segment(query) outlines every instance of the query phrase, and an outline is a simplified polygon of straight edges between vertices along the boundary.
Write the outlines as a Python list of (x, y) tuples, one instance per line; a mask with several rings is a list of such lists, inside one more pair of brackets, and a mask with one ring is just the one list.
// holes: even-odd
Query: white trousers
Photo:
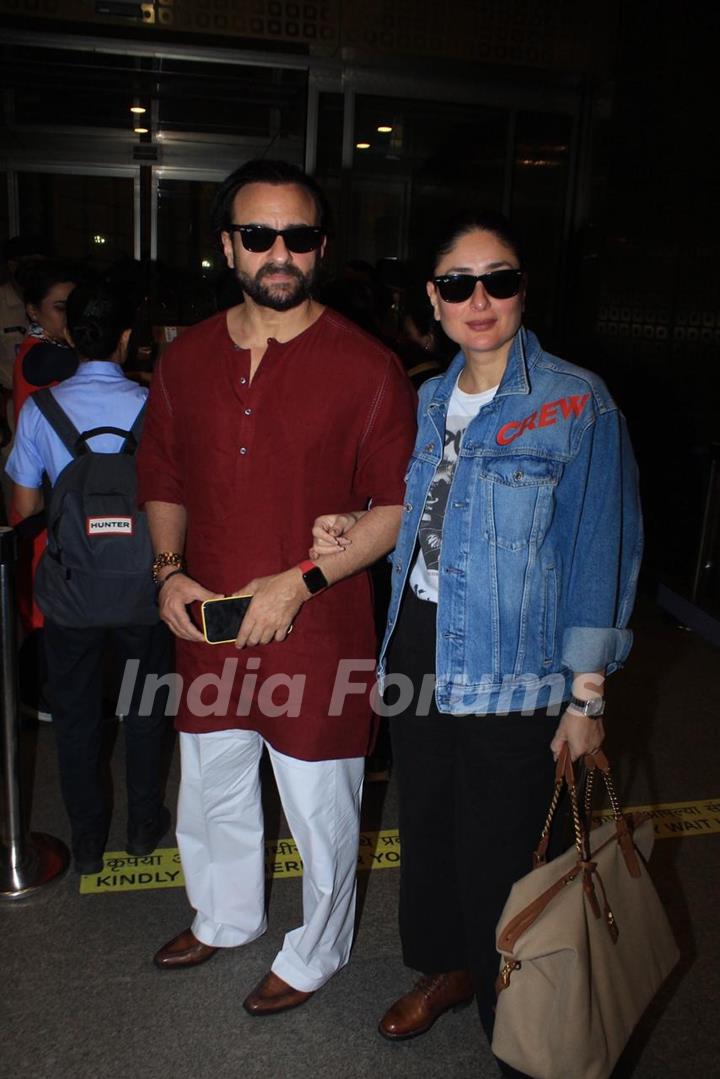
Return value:
[[(179, 795), (177, 837), (189, 901), (197, 912), (191, 929), (198, 940), (211, 946), (234, 947), (254, 940), (266, 930), (264, 835), (259, 769), (264, 741), (256, 731), (232, 730), (199, 734), (180, 733), (182, 773)], [(308, 993), (321, 987), (349, 958), (354, 925), (360, 806), (364, 773), (364, 758), (308, 762), (287, 756), (267, 745), (283, 809), (303, 863), (303, 924), (288, 933), (271, 969), (292, 987)]]

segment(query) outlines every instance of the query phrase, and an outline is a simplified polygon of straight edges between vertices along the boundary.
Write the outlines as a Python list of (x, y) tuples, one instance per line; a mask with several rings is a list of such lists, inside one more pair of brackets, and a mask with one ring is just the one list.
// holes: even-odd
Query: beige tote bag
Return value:
[[(610, 796), (615, 819), (589, 832), (579, 813), (575, 776), (567, 745), (558, 759), (555, 790), (535, 860), (536, 868), (514, 884), (498, 924), (496, 943), (501, 956), (496, 1019), (492, 1048), (496, 1056), (535, 1079), (607, 1079), (643, 1012), (680, 957), (677, 946), (645, 864), (652, 850), (654, 835), (650, 820), (635, 821), (622, 815), (613, 786), (606, 756), (600, 751), (587, 756), (586, 822), (590, 816), (590, 800), (595, 772), (600, 771)], [(552, 862), (544, 864), (552, 821), (564, 784), (569, 790), (576, 844)]]

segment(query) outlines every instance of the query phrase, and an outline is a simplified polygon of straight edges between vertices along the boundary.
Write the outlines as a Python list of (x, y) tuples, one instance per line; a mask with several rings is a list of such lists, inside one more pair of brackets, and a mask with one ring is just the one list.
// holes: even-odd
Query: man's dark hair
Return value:
[(135, 319), (137, 304), (127, 289), (94, 283), (79, 284), (68, 297), (66, 308), (67, 326), (80, 358), (102, 360), (109, 359), (115, 352), (124, 331), (132, 327)]
[(242, 187), (252, 183), (262, 183), (274, 185), (296, 185), (308, 193), (313, 200), (316, 210), (316, 223), (327, 234), (329, 230), (329, 210), (325, 194), (315, 179), (305, 173), (296, 165), (281, 160), (254, 159), (241, 166), (228, 176), (217, 191), (211, 211), (211, 227), (216, 234), (227, 230), (232, 223), (232, 209), (235, 196)]

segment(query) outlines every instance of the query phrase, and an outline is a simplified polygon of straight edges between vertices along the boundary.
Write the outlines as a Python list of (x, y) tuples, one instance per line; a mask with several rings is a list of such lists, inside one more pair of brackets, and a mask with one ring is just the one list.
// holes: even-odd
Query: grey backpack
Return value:
[[(35, 577), (35, 597), (44, 615), (60, 625), (79, 628), (156, 624), (159, 618), (151, 572), (153, 555), (146, 515), (137, 508), (135, 455), (143, 425), (145, 404), (141, 409), (130, 431), (104, 426), (80, 434), (48, 388), (33, 393), (34, 402), (74, 459), (62, 470), (51, 492), (47, 514), (48, 543)], [(93, 436), (109, 433), (125, 437), (119, 453), (95, 453), (87, 443)]]

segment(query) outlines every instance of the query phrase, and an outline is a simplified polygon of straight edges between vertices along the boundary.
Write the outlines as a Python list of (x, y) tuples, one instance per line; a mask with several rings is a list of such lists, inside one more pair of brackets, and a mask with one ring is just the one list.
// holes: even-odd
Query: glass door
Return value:
[(132, 175), (82, 175), (59, 172), (27, 172), (19, 172), (17, 179), (20, 234), (43, 236), (50, 253), (59, 258), (87, 261), (91, 266), (100, 269), (120, 260), (132, 260), (135, 252), (134, 199), (134, 180)]

